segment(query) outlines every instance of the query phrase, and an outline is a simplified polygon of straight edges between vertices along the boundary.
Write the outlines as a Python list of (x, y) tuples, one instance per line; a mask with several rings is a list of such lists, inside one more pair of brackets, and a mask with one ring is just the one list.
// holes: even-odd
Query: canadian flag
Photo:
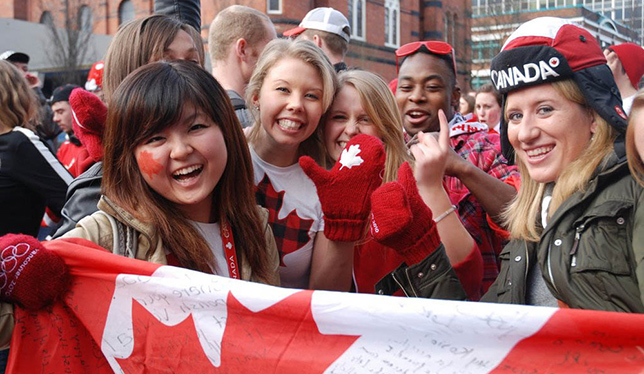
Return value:
[(640, 373), (644, 371), (644, 319), (641, 315), (466, 302), (458, 302), (278, 288), (129, 259), (112, 255), (82, 239), (47, 241), (46, 246), (64, 258), (74, 277), (73, 285), (62, 301), (47, 310), (34, 313), (15, 308), (16, 325), (13, 333), (8, 373), (390, 373)]

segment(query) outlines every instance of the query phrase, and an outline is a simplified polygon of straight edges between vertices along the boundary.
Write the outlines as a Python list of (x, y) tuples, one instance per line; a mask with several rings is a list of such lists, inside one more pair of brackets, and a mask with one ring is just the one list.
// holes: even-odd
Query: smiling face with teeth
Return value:
[(365, 134), (380, 138), (381, 136), (377, 128), (363, 107), (361, 98), (357, 90), (351, 85), (345, 84), (337, 94), (328, 113), (324, 129), (324, 140), (327, 151), (332, 159), (337, 161), (346, 145), (351, 138), (359, 134)]
[(267, 72), (258, 95), (252, 101), (259, 107), (261, 126), (257, 140), (253, 144), (256, 151), (264, 160), (273, 163), (278, 161), (271, 160), (270, 154), (274, 154), (276, 149), (291, 164), (297, 162), (298, 146), (315, 132), (324, 109), (322, 99), (324, 92), (324, 85), (320, 74), (314, 66), (297, 58), (289, 57), (283, 57)]
[(406, 58), (400, 67), (395, 97), (402, 115), (404, 127), (408, 134), (414, 135), (420, 131), (439, 131), (440, 126), (438, 116), (438, 112), (441, 108), (447, 116), (448, 121), (452, 119), (454, 112), (454, 107), (459, 104), (460, 93), (454, 89), (454, 74), (449, 62), (435, 55), (420, 52)]
[(555, 182), (568, 165), (578, 158), (588, 146), (592, 135), (596, 131), (597, 125), (590, 111), (580, 104), (567, 99), (551, 84), (541, 84), (541, 85), (525, 88), (510, 92), (507, 97), (507, 103), (505, 113), (508, 124), (508, 138), (514, 149), (516, 155), (525, 166), (531, 178), (540, 183)]
[(191, 106), (186, 106), (178, 123), (169, 126), (148, 138), (135, 148), (134, 154), (144, 180), (154, 191), (175, 204), (192, 220), (202, 222), (210, 222), (211, 218), (213, 192), (225, 169), (227, 162), (227, 149), (221, 129), (214, 121), (201, 111)]

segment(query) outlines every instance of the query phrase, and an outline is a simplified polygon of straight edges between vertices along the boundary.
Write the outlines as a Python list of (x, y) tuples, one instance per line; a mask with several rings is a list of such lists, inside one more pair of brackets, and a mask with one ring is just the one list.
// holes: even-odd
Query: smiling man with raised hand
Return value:
[(516, 189), (502, 182), (509, 177), (519, 175), (515, 167), (509, 166), (501, 155), (499, 138), (497, 134), (489, 134), (487, 125), (476, 122), (467, 122), (463, 116), (453, 110), (458, 103), (460, 96), (456, 88), (456, 68), (453, 48), (447, 43), (436, 41), (425, 41), (405, 44), (395, 52), (399, 71), (396, 98), (407, 134), (412, 136), (422, 132), (436, 132), (440, 130), (439, 109), (444, 112), (449, 122), (451, 149), (446, 149), (442, 156), (448, 159), (443, 177), (449, 197), (453, 204), (457, 205), (459, 214), (464, 226), (476, 241), (483, 257), (484, 265), (483, 294), (498, 275), (497, 257), (505, 241), (497, 232), (490, 227), (487, 216), (497, 219), (504, 206), (516, 195)]

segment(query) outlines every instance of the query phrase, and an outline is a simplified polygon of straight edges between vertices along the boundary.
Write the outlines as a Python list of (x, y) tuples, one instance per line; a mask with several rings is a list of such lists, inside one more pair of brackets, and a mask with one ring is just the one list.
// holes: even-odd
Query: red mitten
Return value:
[(412, 265), (421, 261), (435, 250), (440, 244), (440, 238), (431, 211), (423, 201), (418, 191), (412, 169), (406, 161), (400, 167), (398, 171), (398, 181), (387, 183), (375, 190), (371, 197), (372, 213), (371, 233), (378, 242), (386, 246), (394, 249), (405, 258), (408, 265)]
[(338, 161), (330, 171), (325, 170), (317, 165), (314, 160), (303, 155), (298, 162), (304, 171), (315, 184), (324, 215), (325, 224), (324, 233), (327, 238), (333, 241), (355, 241), (361, 238), (368, 223), (371, 193), (382, 183), (382, 175), (384, 171), (385, 153), (383, 144), (380, 140), (372, 136), (361, 134), (352, 138), (347, 144)]
[(30, 236), (19, 234), (8, 234), (0, 238), (0, 301), (18, 304), (26, 309), (33, 310), (41, 309), (63, 295), (69, 286), (71, 278), (67, 266), (59, 256), (44, 248), (38, 240)]
[(100, 161), (103, 157), (102, 140), (106, 120), (107, 110), (106, 105), (102, 102), (98, 96), (81, 88), (75, 88), (72, 92), (69, 98), (69, 102), (72, 109), (73, 125), (73, 130), (75, 134), (88, 151), (90, 157), (96, 162)]

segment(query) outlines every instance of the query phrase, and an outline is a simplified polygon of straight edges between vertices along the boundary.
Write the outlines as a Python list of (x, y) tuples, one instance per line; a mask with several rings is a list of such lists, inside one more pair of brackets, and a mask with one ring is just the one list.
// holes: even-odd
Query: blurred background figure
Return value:
[(634, 99), (639, 87), (639, 83), (644, 73), (644, 49), (638, 45), (631, 43), (623, 43), (623, 44), (612, 46), (604, 50), (605, 55), (614, 77), (622, 98), (623, 108), (627, 114), (629, 113)]
[(476, 94), (475, 101), (475, 111), (479, 121), (487, 124), (489, 129), (499, 134), (500, 121), (502, 108), (502, 97), (489, 82), (480, 87)]
[(52, 121), (53, 113), (41, 89), (41, 82), (37, 74), (30, 73), (28, 66), (30, 59), (29, 55), (21, 52), (11, 51), (6, 51), (0, 55), (0, 60), (6, 60), (15, 66), (20, 72), (36, 95), (37, 101), (37, 115), (30, 121), (32, 130), (51, 147), (55, 153), (60, 143), (57, 138), (61, 131), (57, 125)]
[(459, 100), (459, 112), (463, 115), (465, 116), (474, 112), (475, 104), (475, 98), (468, 94), (461, 95), (461, 96)]
[(88, 157), (87, 152), (79, 139), (75, 135), (73, 129), (73, 115), (70, 103), (69, 98), (73, 90), (80, 87), (78, 85), (66, 84), (55, 89), (52, 96), (51, 103), (52, 109), (54, 113), (54, 121), (61, 129), (65, 134), (66, 139), (60, 146), (57, 153), (57, 158), (72, 175), (74, 178), (81, 174), (80, 166), (83, 160)]
[(104, 61), (99, 61), (94, 63), (88, 74), (87, 80), (85, 84), (85, 88), (86, 90), (95, 94), (101, 98), (102, 86), (102, 82), (104, 67)]

